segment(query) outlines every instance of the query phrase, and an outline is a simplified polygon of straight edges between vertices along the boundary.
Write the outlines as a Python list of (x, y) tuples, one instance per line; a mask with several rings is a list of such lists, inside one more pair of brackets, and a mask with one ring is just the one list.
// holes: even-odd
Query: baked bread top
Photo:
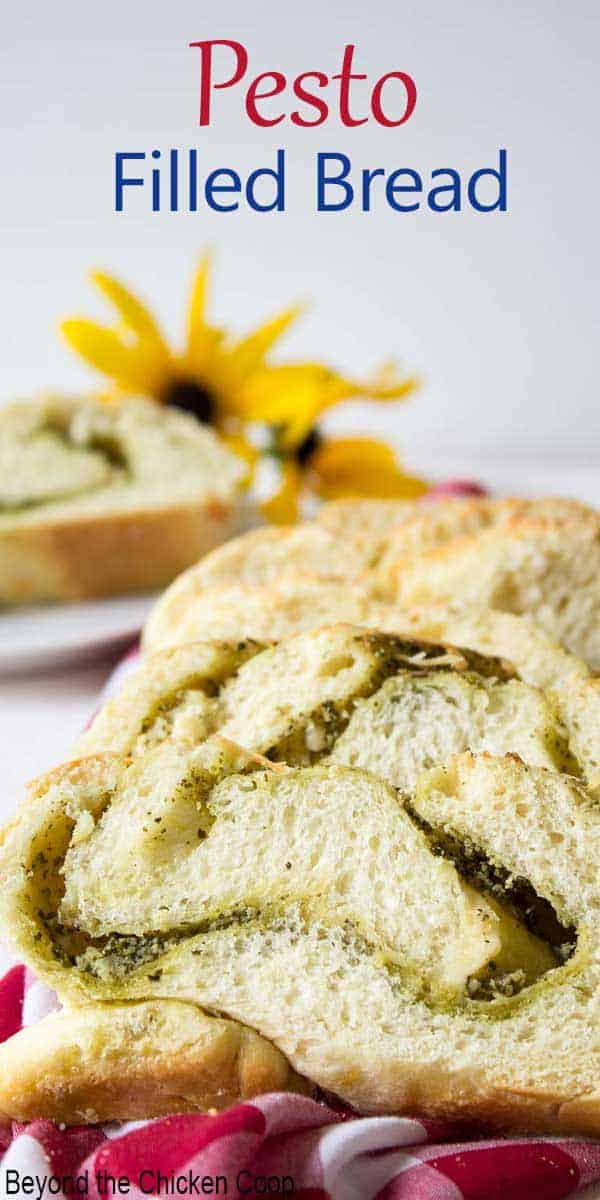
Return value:
[(263, 632), (272, 621), (273, 638), (328, 620), (343, 619), (375, 625), (387, 618), (380, 605), (392, 604), (404, 609), (431, 604), (478, 606), (530, 617), (553, 639), (584, 659), (593, 670), (600, 668), (600, 519), (594, 510), (570, 500), (447, 500), (434, 503), (345, 502), (326, 508), (318, 520), (288, 530), (267, 528), (248, 534), (208, 555), (167, 589), (148, 620), (144, 636), (144, 647), (151, 649), (198, 637), (270, 636)]
[(402, 605), (413, 605), (458, 600), (466, 604), (477, 603), (502, 611), (530, 615), (551, 637), (585, 660), (594, 671), (600, 669), (600, 521), (591, 519), (573, 522), (556, 519), (518, 519), (501, 528), (493, 528), (472, 536), (451, 540), (440, 547), (415, 555), (408, 555), (381, 569), (382, 588), (391, 591)]

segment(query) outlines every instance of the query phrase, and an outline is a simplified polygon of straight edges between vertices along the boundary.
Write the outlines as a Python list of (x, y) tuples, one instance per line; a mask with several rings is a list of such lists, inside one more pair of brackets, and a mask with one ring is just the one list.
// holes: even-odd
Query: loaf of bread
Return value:
[(209, 429), (183, 413), (139, 398), (108, 404), (92, 399), (50, 398), (13, 404), (0, 409), (0, 604), (53, 599), (76, 599), (165, 586), (179, 572), (239, 528), (240, 494), (243, 466)]
[(210, 554), (173, 583), (158, 602), (146, 626), (143, 643), (148, 650), (195, 638), (276, 637), (332, 619), (377, 625), (386, 618), (378, 604), (406, 607), (454, 604), (483, 607), (530, 617), (553, 639), (584, 659), (593, 670), (600, 668), (600, 519), (594, 510), (570, 500), (445, 500), (434, 503), (350, 501), (325, 506), (317, 521), (290, 530), (265, 528), (245, 535)]
[[(598, 989), (600, 968), (599, 894), (600, 812), (577, 781), (555, 770), (526, 766), (518, 757), (463, 753), (421, 774), (410, 794), (401, 794), (368, 771), (329, 762), (306, 767), (262, 767), (217, 736), (191, 751), (169, 742), (132, 759), (106, 754), (64, 767), (40, 782), (8, 834), (0, 854), (0, 916), (13, 944), (69, 1005), (69, 1019), (51, 1018), (0, 1049), (0, 1111), (29, 1112), (46, 1097), (52, 1066), (57, 1110), (70, 1119), (69, 1092), (83, 1120), (104, 1109), (111, 1075), (128, 1075), (130, 1111), (161, 1111), (180, 1086), (185, 1105), (199, 1103), (204, 1078), (215, 1097), (214, 1068), (224, 1022), (239, 1021), (284, 1055), (294, 1071), (366, 1112), (407, 1112), (482, 1120), (509, 1129), (600, 1134)], [(204, 1059), (205, 1026), (187, 1006), (217, 1013)], [(196, 1045), (196, 1085), (185, 1069)], [(364, 676), (369, 652), (364, 644), (356, 654)], [(101, 1101), (86, 1108), (87, 1089), (97, 1088)], [(158, 1054), (151, 1053), (153, 1021), (157, 1027)], [(120, 1038), (128, 1055), (116, 1066)], [(39, 1055), (42, 1083), (31, 1066)], [(79, 1056), (79, 1078), (74, 1080), (73, 1056)]]
[(0, 929), (17, 954), (56, 990), (66, 1010), (0, 1045), (0, 1115), (24, 1120), (36, 1115), (69, 1122), (145, 1117), (216, 1106), (271, 1088), (331, 1091), (361, 1111), (473, 1119), (507, 1129), (600, 1135), (600, 896), (596, 870), (600, 843), (600, 680), (590, 673), (597, 641), (597, 515), (582, 506), (560, 501), (449, 502), (441, 507), (390, 502), (326, 505), (316, 521), (290, 530), (261, 529), (214, 551), (172, 585), (148, 622), (142, 662), (78, 740), (74, 760), (37, 781), (0, 840)]

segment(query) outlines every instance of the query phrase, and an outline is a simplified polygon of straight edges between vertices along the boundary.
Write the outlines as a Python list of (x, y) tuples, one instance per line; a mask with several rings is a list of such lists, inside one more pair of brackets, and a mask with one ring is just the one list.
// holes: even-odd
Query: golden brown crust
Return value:
[(38, 1024), (25, 1029), (0, 1046), (0, 1116), (25, 1121), (42, 1117), (71, 1124), (157, 1117), (172, 1113), (224, 1108), (231, 1103), (273, 1090), (309, 1091), (308, 1084), (292, 1071), (283, 1055), (263, 1037), (233, 1021), (209, 1016), (194, 1006), (177, 1001), (154, 1001), (141, 1004), (96, 1006), (54, 1014)]
[(438, 1068), (424, 1068), (410, 1064), (403, 1073), (402, 1086), (403, 1092), (402, 1101), (397, 1110), (398, 1115), (420, 1115), (431, 1119), (474, 1122), (499, 1131), (518, 1133), (598, 1136), (600, 1132), (600, 1092), (591, 1091), (567, 1101), (557, 1091), (529, 1088), (492, 1088), (471, 1071), (461, 1071), (459, 1066), (449, 1074)]
[[(0, 1116), (23, 1121), (42, 1118), (69, 1123), (152, 1118), (178, 1112), (217, 1109), (274, 1089), (310, 1093), (311, 1084), (293, 1071), (282, 1054), (264, 1038), (233, 1021), (208, 1016), (195, 1007), (175, 1001), (154, 1001), (133, 1005), (94, 1006), (74, 1012), (61, 1012), (22, 1032), (0, 1047)], [(566, 1101), (553, 1091), (486, 1088), (470, 1071), (446, 1072), (408, 1063), (396, 1085), (397, 1113), (482, 1122), (496, 1129), (596, 1136), (600, 1131), (600, 1092), (592, 1091)], [(376, 1105), (367, 1111), (382, 1112)]]
[(22, 603), (50, 599), (72, 600), (154, 589), (165, 585), (179, 573), (234, 532), (237, 516), (237, 504), (206, 496), (194, 501), (101, 514), (38, 521), (0, 530), (0, 599), (7, 603)]

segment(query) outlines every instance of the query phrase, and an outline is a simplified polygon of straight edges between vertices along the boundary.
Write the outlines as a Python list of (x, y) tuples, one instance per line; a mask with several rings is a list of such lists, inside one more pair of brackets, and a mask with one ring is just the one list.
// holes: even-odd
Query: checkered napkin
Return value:
[[(134, 1198), (161, 1195), (218, 1195), (240, 1200), (264, 1200), (265, 1196), (294, 1196), (302, 1200), (557, 1200), (577, 1194), (600, 1200), (600, 1143), (578, 1139), (534, 1138), (488, 1139), (478, 1130), (415, 1118), (382, 1117), (361, 1118), (348, 1109), (289, 1094), (271, 1094), (237, 1105), (217, 1115), (175, 1115), (162, 1119), (101, 1127), (63, 1128), (46, 1121), (0, 1126), (0, 1197), (27, 1194), (14, 1188), (27, 1176), (53, 1180), (45, 1193), (62, 1199), (83, 1194), (94, 1200), (112, 1200), (119, 1179), (127, 1179), (127, 1189), (120, 1192)], [(60, 1007), (56, 997), (27, 969), (17, 964), (0, 979), (0, 1042)], [(135, 653), (118, 666), (106, 692), (113, 693), (135, 664)], [(478, 489), (454, 482), (438, 489), (438, 494), (477, 494)]]

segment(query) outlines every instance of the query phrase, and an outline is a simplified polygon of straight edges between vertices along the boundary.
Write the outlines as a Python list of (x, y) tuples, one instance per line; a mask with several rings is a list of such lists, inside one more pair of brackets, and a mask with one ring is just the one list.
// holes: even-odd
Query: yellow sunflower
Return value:
[(91, 365), (110, 379), (117, 393), (137, 393), (190, 411), (201, 421), (212, 424), (220, 431), (238, 429), (247, 418), (245, 389), (256, 373), (265, 370), (267, 356), (276, 342), (299, 313), (298, 306), (288, 308), (246, 336), (235, 340), (224, 330), (210, 323), (206, 317), (210, 256), (204, 255), (194, 278), (188, 312), (186, 341), (182, 351), (171, 350), (152, 312), (136, 295), (115, 277), (100, 271), (93, 272), (90, 278), (117, 310), (118, 322), (113, 328), (81, 317), (62, 321), (61, 330), (69, 345)]
[(290, 306), (248, 334), (238, 338), (207, 320), (207, 305), (211, 258), (205, 253), (193, 279), (184, 348), (171, 349), (150, 309), (128, 288), (113, 276), (97, 270), (90, 278), (116, 310), (117, 322), (110, 326), (80, 317), (62, 321), (61, 330), (70, 347), (111, 381), (110, 399), (135, 392), (181, 408), (213, 426), (252, 467), (258, 453), (243, 434), (248, 423), (262, 423), (272, 428), (270, 451), (281, 463), (281, 487), (264, 508), (271, 520), (288, 521), (296, 519), (299, 495), (305, 486), (322, 495), (406, 495), (426, 486), (403, 472), (388, 445), (369, 439), (322, 439), (316, 424), (322, 413), (344, 400), (359, 398), (383, 401), (403, 399), (416, 389), (417, 380), (388, 364), (370, 378), (355, 380), (318, 362), (272, 363), (271, 350), (301, 311), (299, 306)]
[(249, 419), (265, 423), (272, 427), (272, 439), (269, 451), (280, 463), (280, 484), (276, 491), (261, 507), (266, 519), (278, 523), (293, 523), (298, 519), (301, 496), (304, 490), (325, 499), (348, 497), (381, 498), (414, 498), (428, 490), (428, 484), (423, 479), (405, 472), (388, 443), (367, 437), (324, 437), (317, 423), (323, 413), (343, 401), (360, 398), (376, 401), (395, 401), (405, 399), (418, 388), (418, 378), (402, 371), (390, 360), (373, 375), (362, 380), (352, 379), (320, 363), (313, 362), (270, 365), (264, 370), (258, 369), (244, 387), (245, 409)]
[(273, 495), (261, 505), (262, 511), (269, 521), (286, 524), (293, 523), (298, 519), (302, 492), (312, 493), (325, 500), (341, 498), (357, 498), (412, 499), (425, 493), (429, 486), (425, 480), (404, 470), (393, 450), (387, 443), (366, 436), (324, 437), (314, 428), (295, 451), (282, 459), (280, 485)]

